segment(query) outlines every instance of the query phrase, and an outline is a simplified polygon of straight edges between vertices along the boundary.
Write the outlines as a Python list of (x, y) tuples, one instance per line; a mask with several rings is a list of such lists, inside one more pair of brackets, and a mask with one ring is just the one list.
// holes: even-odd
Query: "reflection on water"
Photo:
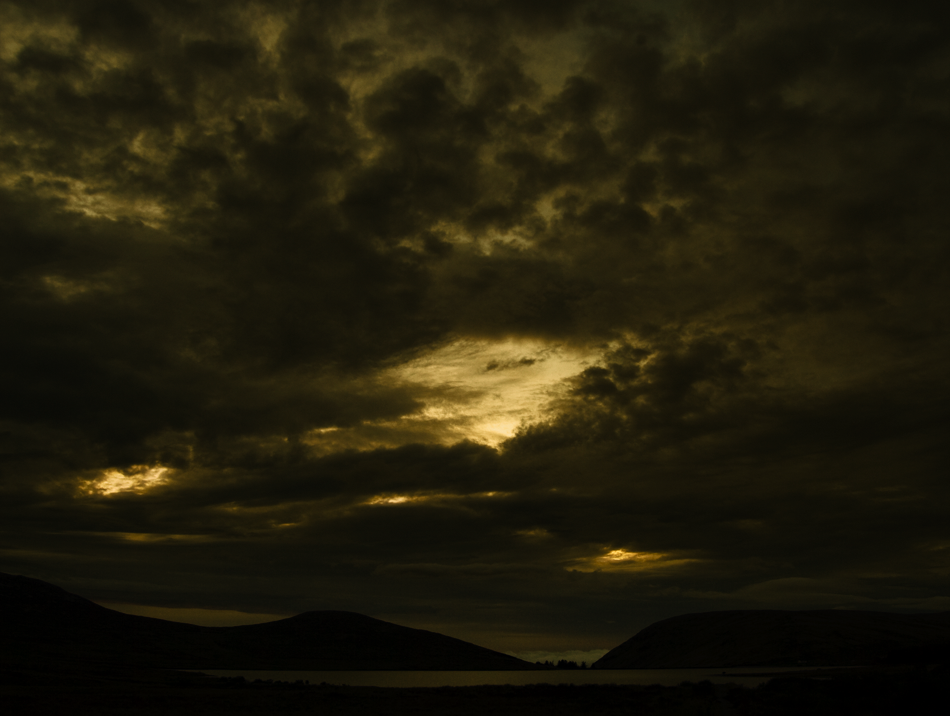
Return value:
[(596, 684), (677, 685), (685, 681), (697, 682), (707, 679), (716, 683), (734, 683), (752, 687), (769, 680), (773, 674), (799, 670), (795, 668), (741, 669), (706, 669), (604, 670), (471, 671), (276, 671), (254, 670), (206, 670), (202, 672), (210, 675), (232, 677), (242, 676), (248, 680), (307, 681), (312, 685), (324, 683), (335, 685), (389, 687), (422, 687), (547, 684)]

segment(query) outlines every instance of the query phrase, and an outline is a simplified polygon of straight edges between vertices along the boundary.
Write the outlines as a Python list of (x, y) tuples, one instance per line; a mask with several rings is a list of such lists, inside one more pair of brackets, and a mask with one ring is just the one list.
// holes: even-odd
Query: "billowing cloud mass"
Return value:
[(931, 3), (572, 0), (349, 1), (9, 0), (0, 7), (0, 373), (0, 571), (44, 578), (101, 602), (170, 615), (213, 609), (282, 616), (309, 609), (348, 609), (522, 653), (608, 649), (656, 619), (686, 612), (736, 608), (848, 608), (921, 610), (950, 609), (950, 487), (947, 466), (950, 251), (950, 47), (947, 10)]

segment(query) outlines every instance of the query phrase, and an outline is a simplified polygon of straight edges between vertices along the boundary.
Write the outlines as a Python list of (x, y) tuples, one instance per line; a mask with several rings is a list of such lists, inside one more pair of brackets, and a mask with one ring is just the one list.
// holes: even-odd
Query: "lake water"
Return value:
[(779, 668), (757, 669), (752, 668), (722, 669), (601, 670), (465, 671), (274, 671), (252, 670), (207, 670), (202, 672), (213, 676), (232, 677), (242, 676), (248, 680), (307, 681), (312, 685), (324, 683), (335, 685), (387, 687), (430, 687), (496, 685), (558, 684), (594, 684), (677, 685), (685, 681), (697, 682), (708, 679), (714, 683), (734, 683), (752, 687), (768, 681), (773, 674), (801, 670), (794, 668)]

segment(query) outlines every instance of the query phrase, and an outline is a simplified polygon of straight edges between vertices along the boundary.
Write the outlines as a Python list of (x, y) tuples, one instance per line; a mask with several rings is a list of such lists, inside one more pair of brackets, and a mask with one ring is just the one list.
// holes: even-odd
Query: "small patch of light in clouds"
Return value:
[(445, 502), (478, 499), (504, 498), (512, 494), (507, 492), (490, 491), (481, 493), (459, 494), (442, 493), (432, 494), (408, 495), (377, 495), (364, 502), (365, 505), (396, 505), (437, 501)]
[(677, 558), (670, 554), (647, 552), (633, 552), (621, 548), (611, 550), (603, 554), (574, 560), (569, 564), (568, 569), (582, 572), (609, 571), (649, 571), (669, 568), (697, 561), (689, 558)]
[(175, 534), (153, 533), (133, 533), (121, 532), (99, 533), (89, 533), (87, 532), (83, 534), (96, 534), (100, 536), (116, 539), (123, 541), (138, 542), (201, 542), (208, 541), (208, 536), (197, 534)]
[(412, 502), (419, 502), (429, 498), (427, 497), (415, 497), (400, 495), (394, 496), (376, 496), (365, 502), (365, 504), (374, 505), (389, 505), (402, 504)]
[(139, 494), (165, 483), (168, 481), (169, 468), (160, 466), (148, 466), (138, 465), (125, 471), (113, 470), (104, 471), (99, 477), (84, 481), (81, 489), (88, 494), (110, 495), (122, 492), (131, 492)]
[(605, 555), (601, 559), (611, 562), (625, 562), (636, 561), (640, 562), (647, 561), (653, 561), (662, 558), (663, 555), (655, 553), (631, 552), (624, 549), (616, 549), (610, 551)]
[(546, 528), (533, 528), (532, 529), (518, 530), (515, 534), (530, 540), (537, 541), (551, 539), (553, 536)]

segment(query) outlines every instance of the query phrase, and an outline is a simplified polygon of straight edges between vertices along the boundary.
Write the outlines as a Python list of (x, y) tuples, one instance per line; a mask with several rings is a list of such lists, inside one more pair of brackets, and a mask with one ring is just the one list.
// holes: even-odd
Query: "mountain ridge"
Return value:
[(268, 623), (227, 627), (209, 627), (120, 613), (36, 578), (0, 573), (0, 640), (5, 662), (121, 664), (152, 668), (197, 669), (402, 670), (517, 670), (534, 668), (520, 659), (434, 632), (397, 625), (354, 612), (338, 611), (310, 611)]
[(592, 667), (602, 669), (742, 667), (751, 666), (862, 666), (875, 664), (943, 660), (950, 656), (950, 612), (923, 614), (903, 614), (850, 610), (734, 610), (680, 615), (650, 625), (603, 656)]

